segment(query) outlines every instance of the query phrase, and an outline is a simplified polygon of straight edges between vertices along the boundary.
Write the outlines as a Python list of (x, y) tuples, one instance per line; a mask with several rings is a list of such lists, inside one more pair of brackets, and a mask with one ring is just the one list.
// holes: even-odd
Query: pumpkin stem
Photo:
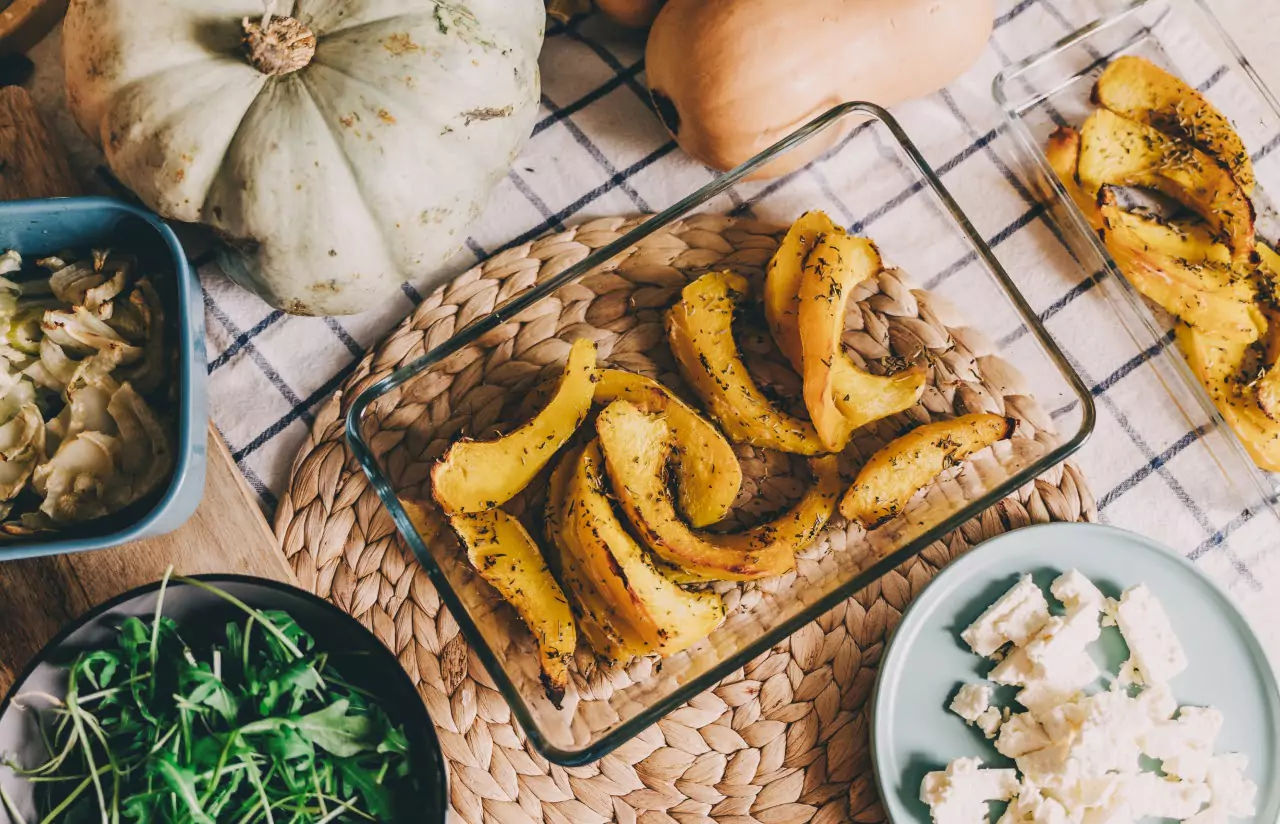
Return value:
[(284, 75), (306, 67), (312, 60), (317, 46), (315, 34), (306, 26), (294, 18), (286, 16), (274, 16), (268, 11), (258, 23), (246, 17), (241, 21), (244, 32), (242, 42), (245, 53), (252, 65), (261, 72), (268, 75)]

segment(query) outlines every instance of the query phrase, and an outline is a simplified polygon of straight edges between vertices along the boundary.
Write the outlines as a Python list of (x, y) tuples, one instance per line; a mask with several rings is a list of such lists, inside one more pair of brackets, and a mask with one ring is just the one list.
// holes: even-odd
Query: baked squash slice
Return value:
[(613, 492), (637, 536), (662, 560), (701, 580), (751, 580), (785, 573), (793, 567), (795, 552), (811, 543), (833, 514), (841, 489), (836, 457), (827, 455), (810, 461), (816, 483), (792, 509), (773, 521), (736, 534), (719, 534), (692, 530), (678, 518), (667, 484), (665, 469), (673, 447), (667, 424), (661, 416), (646, 414), (631, 404), (621, 400), (604, 409), (597, 419), (597, 431)]
[(469, 563), (516, 611), (535, 637), (539, 646), (541, 676), (546, 693), (554, 706), (560, 708), (569, 680), (568, 667), (577, 643), (576, 626), (569, 605), (561, 588), (551, 573), (535, 541), (515, 517), (498, 508), (487, 512), (450, 515), (450, 524), (466, 546)]
[(692, 592), (683, 589), (660, 572), (619, 521), (606, 490), (604, 468), (599, 443), (593, 440), (579, 457), (566, 494), (563, 529), (570, 550), (581, 565), (587, 586), (599, 586), (599, 593), (637, 633), (654, 652), (666, 657), (683, 651), (706, 637), (724, 621), (725, 611), (721, 597), (712, 591)]
[(1249, 353), (1249, 346), (1238, 341), (1205, 333), (1187, 326), (1179, 326), (1176, 332), (1177, 345), (1219, 410), (1224, 419), (1237, 436), (1256, 465), (1265, 471), (1280, 472), (1280, 423), (1270, 417), (1260, 404), (1257, 390), (1243, 373), (1243, 364)]
[(1110, 187), (1103, 187), (1099, 199), (1099, 210), (1105, 226), (1100, 233), (1109, 252), (1134, 288), (1183, 322), (1208, 333), (1239, 338), (1247, 344), (1257, 340), (1267, 323), (1256, 305), (1257, 291), (1250, 279), (1241, 275), (1230, 265), (1211, 259), (1227, 252), (1223, 246), (1213, 243), (1202, 229), (1181, 230), (1175, 226), (1128, 212), (1120, 208)]
[(544, 526), (548, 549), (547, 558), (553, 573), (559, 581), (577, 623), (579, 634), (595, 656), (610, 662), (624, 662), (653, 651), (602, 597), (599, 587), (593, 585), (584, 565), (572, 548), (570, 539), (564, 532), (564, 515), (569, 487), (584, 447), (575, 447), (564, 452), (551, 473), (544, 513)]
[(813, 425), (779, 410), (764, 395), (748, 373), (733, 336), (733, 318), (739, 303), (748, 296), (748, 284), (744, 277), (730, 272), (713, 272), (702, 276), (682, 289), (681, 300), (668, 310), (665, 321), (670, 346), (682, 374), (732, 440), (794, 454), (813, 455), (826, 451)]
[(860, 470), (858, 476), (841, 501), (840, 511), (847, 519), (859, 521), (870, 528), (878, 525), (898, 514), (915, 493), (924, 487), (944, 471), (984, 448), (1012, 436), (1017, 424), (1016, 419), (992, 414), (970, 414), (958, 418), (923, 425), (894, 440), (875, 453)]
[(657, 381), (640, 374), (619, 369), (600, 369), (593, 402), (605, 406), (617, 400), (627, 400), (649, 412), (660, 412), (665, 415), (676, 446), (677, 498), (681, 511), (694, 527), (704, 527), (722, 520), (738, 496), (742, 481), (742, 469), (731, 444), (717, 428)]
[(1247, 195), (1252, 193), (1255, 179), (1251, 158), (1242, 140), (1227, 118), (1196, 89), (1148, 60), (1135, 56), (1122, 56), (1113, 61), (1098, 79), (1093, 89), (1093, 102), (1126, 118), (1146, 124), (1169, 136), (1188, 142), (1219, 161), (1228, 168)]
[(1080, 154), (1080, 133), (1071, 127), (1059, 127), (1050, 136), (1046, 144), (1045, 154), (1050, 166), (1073, 202), (1083, 215), (1090, 226), (1095, 232), (1103, 227), (1095, 198), (1085, 193), (1077, 176), (1078, 163)]
[(840, 452), (846, 447), (855, 427), (855, 422), (844, 415), (836, 402), (835, 365), (844, 355), (841, 341), (850, 294), (860, 282), (879, 273), (884, 268), (879, 253), (872, 241), (840, 232), (822, 235), (807, 259), (800, 282), (798, 319), (804, 400), (811, 419), (825, 448), (831, 452)]
[[(791, 227), (771, 261), (764, 286), (764, 302), (767, 321), (776, 344), (806, 382), (806, 405), (818, 429), (814, 409), (822, 409), (827, 448), (848, 440), (841, 430), (854, 431), (860, 427), (910, 408), (919, 400), (927, 380), (927, 370), (920, 366), (889, 376), (875, 376), (857, 367), (840, 345), (845, 308), (853, 285), (878, 273), (882, 266), (877, 253), (873, 271), (869, 259), (862, 270), (842, 269), (833, 278), (843, 295), (843, 307), (828, 306), (809, 313), (810, 323), (818, 322), (826, 328), (822, 345), (809, 345), (816, 356), (806, 359), (802, 335), (813, 334), (802, 324), (800, 292), (804, 281), (815, 266), (815, 252), (829, 261), (834, 257), (830, 248), (870, 242), (847, 235), (821, 211), (803, 214)], [(827, 373), (830, 383), (830, 397), (845, 421), (837, 425), (826, 400), (818, 395), (816, 384), (824, 380), (821, 373)], [(839, 262), (846, 266), (860, 260), (856, 253)], [(840, 329), (832, 340), (829, 330), (839, 321)], [(810, 366), (820, 367), (810, 380)]]
[(559, 386), (547, 405), (529, 421), (502, 437), (488, 441), (461, 440), (455, 443), (431, 470), (433, 496), (447, 514), (482, 512), (499, 507), (522, 490), (577, 430), (590, 411), (597, 373), (595, 344), (588, 340), (578, 340), (572, 345)]
[(1251, 262), (1254, 252), (1254, 206), (1228, 168), (1200, 150), (1176, 140), (1147, 125), (1122, 117), (1106, 109), (1097, 109), (1081, 128), (1081, 148), (1077, 171), (1085, 193), (1095, 196), (1104, 185), (1133, 186), (1154, 189), (1176, 200), (1199, 215), (1216, 232), (1222, 235), (1230, 248), (1233, 262), (1240, 264)]

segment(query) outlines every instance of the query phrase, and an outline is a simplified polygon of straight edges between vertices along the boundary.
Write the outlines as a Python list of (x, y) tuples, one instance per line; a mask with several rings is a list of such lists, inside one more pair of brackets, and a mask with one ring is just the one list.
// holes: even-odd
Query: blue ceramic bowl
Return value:
[(15, 249), (27, 260), (70, 248), (111, 247), (135, 253), (152, 277), (165, 306), (166, 335), (179, 354), (176, 382), (178, 399), (175, 468), (166, 488), (119, 513), (52, 535), (0, 542), (0, 561), (101, 549), (172, 531), (191, 517), (203, 494), (207, 459), (207, 404), (203, 306), (200, 292), (179, 241), (170, 228), (149, 212), (110, 198), (88, 197), (0, 202), (0, 250)]

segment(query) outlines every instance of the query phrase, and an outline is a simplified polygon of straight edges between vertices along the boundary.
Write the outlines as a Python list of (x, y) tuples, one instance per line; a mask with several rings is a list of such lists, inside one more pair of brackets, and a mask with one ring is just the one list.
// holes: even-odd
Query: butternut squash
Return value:
[(650, 26), (659, 12), (663, 4), (663, 0), (595, 0), (600, 10), (621, 25), (629, 28), (642, 29)]
[[(723, 171), (735, 167), (831, 107), (847, 101), (868, 101), (886, 106), (934, 92), (968, 69), (983, 51), (993, 25), (994, 0), (792, 0), (669, 0), (656, 18), (647, 43), (646, 63), (649, 86), (659, 115), (685, 151), (698, 160)], [(783, 174), (803, 165), (840, 136), (831, 130), (762, 169), (757, 178)]]

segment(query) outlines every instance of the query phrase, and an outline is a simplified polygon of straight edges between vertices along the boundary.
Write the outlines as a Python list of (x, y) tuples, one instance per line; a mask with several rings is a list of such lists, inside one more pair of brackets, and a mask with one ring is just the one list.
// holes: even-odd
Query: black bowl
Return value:
[[(287, 611), (315, 639), (318, 650), (328, 652), (331, 663), (348, 682), (371, 693), (396, 725), (402, 725), (410, 743), (411, 756), (420, 791), (409, 820), (429, 824), (444, 823), (448, 795), (445, 769), (433, 724), (415, 688), (393, 654), (356, 620), (332, 604), (296, 588), (267, 579), (236, 575), (191, 576), (219, 588), (255, 608)], [(89, 611), (61, 631), (31, 661), (0, 704), (0, 752), (28, 765), (41, 764), (47, 756), (36, 726), (36, 713), (13, 706), (14, 697), (26, 693), (65, 694), (67, 665), (81, 652), (114, 644), (115, 630), (128, 617), (137, 617), (148, 623), (154, 614), (160, 581), (125, 593)], [(175, 620), (188, 640), (203, 628), (218, 633), (227, 620), (243, 619), (245, 613), (211, 592), (179, 582), (171, 582), (165, 596), (163, 615)], [(0, 787), (15, 801), (18, 810), (29, 822), (37, 820), (32, 784), (0, 766)], [(0, 824), (13, 823), (0, 803)]]

